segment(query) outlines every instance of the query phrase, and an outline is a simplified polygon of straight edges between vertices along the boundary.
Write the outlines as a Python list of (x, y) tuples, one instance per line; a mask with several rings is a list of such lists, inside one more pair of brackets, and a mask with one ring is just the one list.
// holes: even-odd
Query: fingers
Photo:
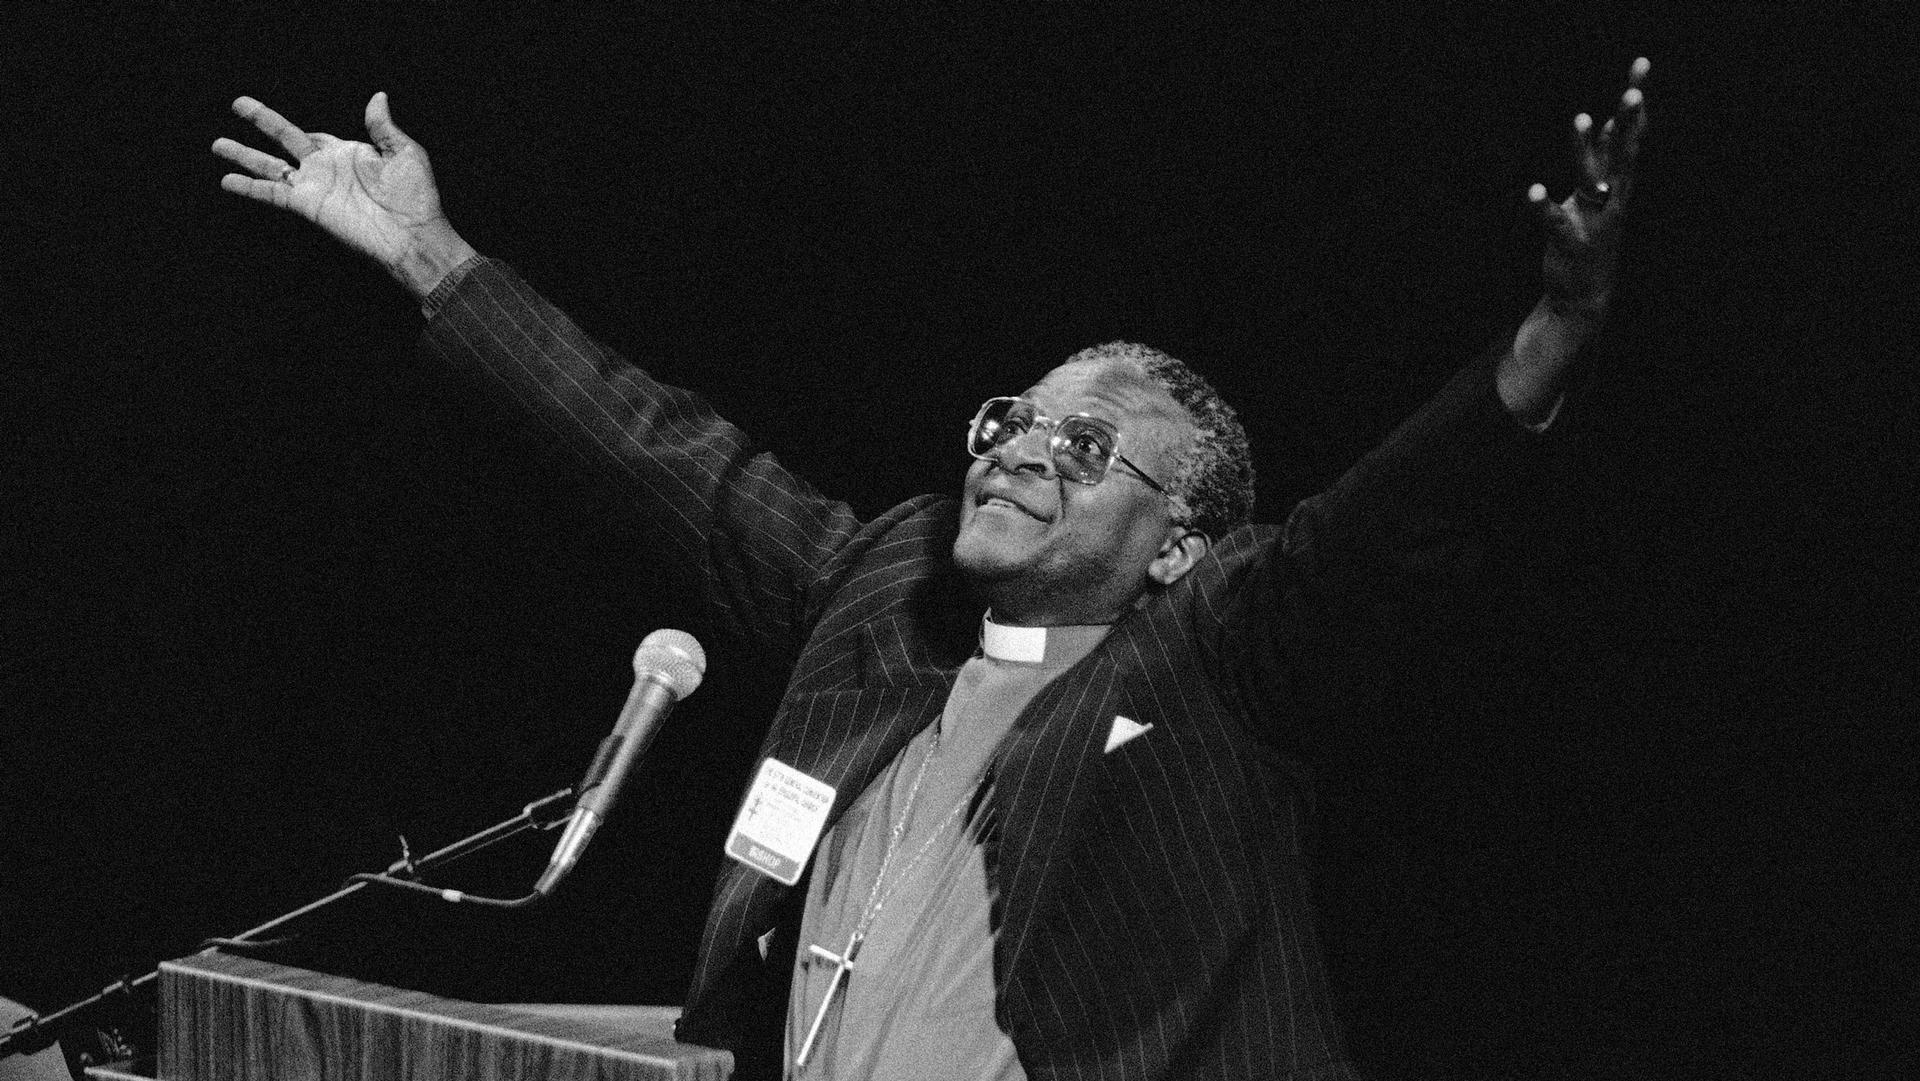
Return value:
[(1606, 123), (1596, 148), (1596, 163), (1603, 173), (1598, 177), (1610, 183), (1617, 199), (1624, 199), (1632, 186), (1633, 174), (1646, 124), (1645, 95), (1640, 85), (1650, 72), (1650, 61), (1643, 56), (1633, 61), (1628, 74), (1628, 85), (1621, 97), (1613, 117)]
[(223, 176), (220, 183), (223, 190), (282, 208), (289, 207), (292, 188), (286, 184), (229, 173)]
[[(227, 174), (220, 179), (223, 190), (282, 208), (290, 207), (293, 189), (287, 180), (297, 169), (278, 157), (222, 136), (211, 145), (213, 153), (254, 175)], [(243, 96), (232, 103), (235, 113), (253, 122), (258, 129), (272, 137), (298, 162), (318, 147), (314, 137), (304, 132), (255, 99)]]
[(1650, 72), (1650, 60), (1645, 57), (1638, 57), (1630, 67), (1628, 81), (1629, 89), (1637, 89)]
[(1528, 204), (1544, 230), (1551, 246), (1566, 249), (1576, 248), (1590, 240), (1591, 212), (1582, 207), (1573, 196), (1558, 204), (1550, 198), (1545, 185), (1536, 182), (1528, 189), (1527, 196)]
[(365, 127), (373, 143), (384, 155), (391, 154), (411, 140), (391, 120), (388, 97), (385, 92), (376, 92), (368, 102), (365, 112)]
[(1616, 128), (1614, 151), (1616, 163), (1624, 169), (1630, 170), (1638, 155), (1641, 139), (1647, 124), (1645, 97), (1640, 85), (1650, 72), (1650, 63), (1646, 57), (1636, 58), (1630, 69), (1627, 88), (1623, 95), (1614, 119), (1610, 124)]
[(262, 132), (272, 138), (299, 162), (314, 150), (313, 140), (307, 134), (280, 115), (257, 100), (244, 96), (235, 100), (232, 107), (236, 114), (250, 121)]
[(1545, 228), (1556, 233), (1566, 230), (1570, 225), (1567, 212), (1549, 198), (1545, 184), (1533, 183), (1527, 193), (1528, 204)]
[(1581, 174), (1588, 183), (1604, 179), (1606, 175), (1604, 156), (1605, 129), (1596, 138), (1592, 117), (1583, 111), (1573, 118), (1573, 136), (1576, 161)]
[(212, 150), (214, 154), (251, 173), (256, 177), (276, 181), (282, 178), (292, 167), (279, 158), (222, 136), (213, 143)]
[(1625, 155), (1637, 150), (1638, 135), (1645, 122), (1645, 95), (1639, 84), (1645, 79), (1650, 70), (1650, 63), (1645, 57), (1636, 59), (1630, 68), (1627, 88), (1623, 93), (1614, 114), (1607, 122), (1602, 133), (1609, 145)]
[(1593, 117), (1583, 112), (1575, 116), (1572, 125), (1576, 163), (1586, 185), (1608, 187), (1615, 198), (1623, 197), (1628, 186), (1645, 126), (1645, 96), (1639, 85), (1650, 72), (1650, 62), (1642, 56), (1634, 61), (1628, 73), (1628, 85), (1611, 117), (1596, 128)]
[(1632, 186), (1633, 169), (1646, 123), (1645, 96), (1640, 85), (1650, 73), (1651, 63), (1641, 56), (1630, 65), (1627, 87), (1610, 119), (1597, 126), (1592, 116), (1583, 112), (1574, 117), (1572, 126), (1578, 170), (1584, 180), (1575, 195), (1558, 204), (1550, 199), (1544, 184), (1532, 184), (1527, 193), (1528, 205), (1547, 233), (1550, 247), (1571, 251), (1600, 242), (1619, 215)]

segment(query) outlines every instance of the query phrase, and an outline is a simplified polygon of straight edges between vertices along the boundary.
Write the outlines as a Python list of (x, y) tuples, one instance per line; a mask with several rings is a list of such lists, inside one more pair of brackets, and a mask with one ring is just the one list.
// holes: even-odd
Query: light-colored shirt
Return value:
[[(1111, 629), (1107, 625), (1036, 628), (1005, 627), (984, 620), (981, 649), (961, 668), (941, 718), (917, 735), (856, 800), (818, 845), (806, 902), (787, 1019), (787, 1077), (809, 1081), (879, 1081), (885, 1079), (1025, 1081), (1010, 1038), (996, 1023), (990, 896), (982, 845), (996, 827), (982, 780), (994, 751), (1023, 708), (1046, 684), (1089, 653)], [(879, 904), (851, 971), (834, 995), (805, 1069), (795, 1069), (794, 1059), (831, 988), (837, 966), (807, 948), (816, 944), (840, 956), (876, 898)], [(904, 816), (907, 825), (887, 862), (889, 835)], [(875, 894), (875, 883), (884, 861), (887, 875)]]

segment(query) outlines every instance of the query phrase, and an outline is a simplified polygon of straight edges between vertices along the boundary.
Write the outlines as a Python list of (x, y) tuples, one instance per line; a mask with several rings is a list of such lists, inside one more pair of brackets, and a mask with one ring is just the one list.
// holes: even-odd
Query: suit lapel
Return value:
[[(985, 859), (1002, 914), (996, 940), (996, 965), (1009, 973), (1048, 899), (1060, 894), (1050, 883), (1064, 868), (1081, 824), (1092, 810), (1114, 715), (1142, 716), (1131, 699), (1144, 695), (1157, 718), (1180, 717), (1188, 705), (1168, 643), (1179, 641), (1177, 618), (1169, 597), (1123, 620), (1089, 656), (1044, 688), (1026, 708), (994, 757), (991, 799), (997, 827), (990, 830)], [(916, 663), (912, 646), (901, 656), (879, 647), (886, 678), (905, 680), (905, 685), (868, 684), (855, 689), (799, 695), (789, 700), (763, 751), (837, 788), (828, 829), (912, 737), (943, 710), (958, 668)], [(784, 887), (729, 860), (717, 898), (714, 924), (726, 926), (721, 935), (742, 942), (764, 931)], [(884, 647), (886, 626), (866, 630)], [(1140, 738), (1166, 738), (1156, 731)]]
[[(995, 759), (992, 796), (1000, 827), (991, 833), (987, 853), (989, 875), (1004, 903), (1004, 919), (998, 931), (995, 960), (1003, 973), (1011, 973), (1047, 900), (1060, 896), (1052, 881), (1063, 870), (1082, 827), (1095, 808), (1108, 740), (1116, 715), (1140, 716), (1134, 699), (1146, 695), (1157, 718), (1177, 718), (1187, 713), (1185, 696), (1167, 643), (1178, 639), (1175, 611), (1166, 597), (1123, 620), (1087, 658), (1045, 688), (1025, 710)], [(1165, 733), (1149, 733), (1141, 739), (1167, 738)]]
[(1103, 645), (1095, 653), (1045, 688), (1025, 710), (995, 756), (991, 794), (997, 820), (989, 835), (986, 854), (988, 875), (1004, 905), (1004, 917), (996, 933), (996, 962), (1002, 972), (1010, 972), (1037, 915), (1039, 899), (1055, 895), (1048, 883), (1065, 861), (1065, 850), (1090, 802), (1106, 732), (1099, 719), (1112, 711), (1118, 692), (1117, 667)]
[[(854, 631), (854, 676), (837, 689), (791, 692), (760, 751), (836, 788), (836, 798), (824, 828), (831, 829), (851, 804), (920, 730), (941, 713), (956, 676), (959, 660), (947, 666), (939, 659), (961, 647), (954, 643), (921, 641), (910, 622), (884, 617), (862, 621)], [(746, 943), (766, 931), (787, 888), (741, 864), (726, 859), (721, 870), (696, 976), (695, 1001)]]

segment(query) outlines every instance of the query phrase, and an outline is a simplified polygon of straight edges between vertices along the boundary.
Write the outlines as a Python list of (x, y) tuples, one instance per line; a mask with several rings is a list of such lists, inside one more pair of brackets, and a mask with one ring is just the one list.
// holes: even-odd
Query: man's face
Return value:
[[(1170, 501), (1117, 460), (1098, 484), (1089, 486), (1062, 477), (1051, 458), (1045, 430), (1034, 430), (1000, 447), (992, 460), (976, 460), (966, 475), (955, 562), (986, 593), (997, 621), (1038, 625), (1112, 622), (1149, 587), (1148, 570), (1174, 530)], [(1162, 388), (1145, 380), (1125, 361), (1093, 361), (1059, 366), (1023, 395), (1056, 421), (1082, 412), (1107, 420), (1119, 428), (1121, 453), (1159, 482), (1168, 483), (1193, 435), (1192, 424)]]

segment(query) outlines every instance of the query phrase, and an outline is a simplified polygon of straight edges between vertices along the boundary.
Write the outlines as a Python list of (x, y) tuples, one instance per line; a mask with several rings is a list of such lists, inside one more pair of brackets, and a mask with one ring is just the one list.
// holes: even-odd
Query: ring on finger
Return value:
[(295, 167), (283, 163), (281, 171), (276, 180), (281, 183), (290, 183), (292, 175), (297, 171)]
[(1607, 181), (1599, 180), (1582, 184), (1575, 192), (1575, 199), (1583, 207), (1596, 210), (1605, 207), (1612, 196), (1612, 187)]

